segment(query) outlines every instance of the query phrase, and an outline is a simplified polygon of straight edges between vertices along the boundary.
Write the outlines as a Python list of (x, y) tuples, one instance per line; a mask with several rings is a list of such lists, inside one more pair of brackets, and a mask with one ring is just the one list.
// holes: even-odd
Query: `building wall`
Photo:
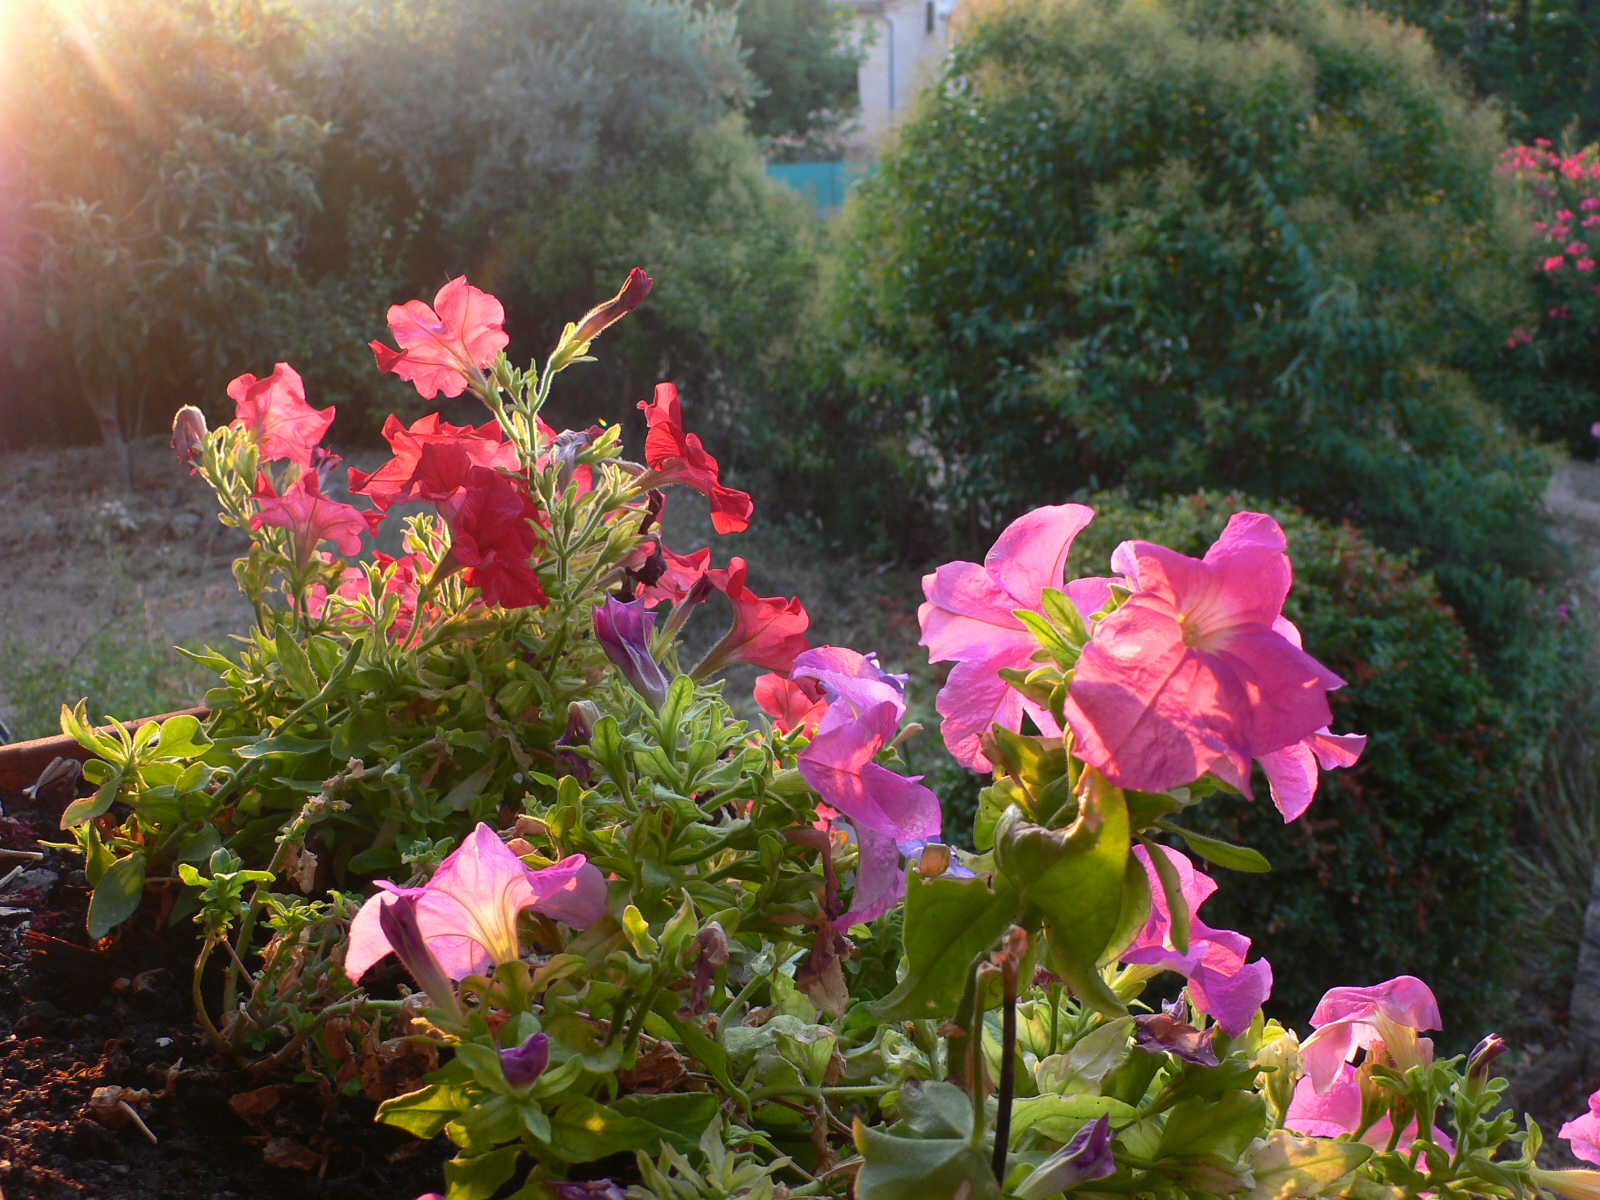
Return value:
[(937, 71), (950, 45), (950, 18), (959, 0), (853, 0), (858, 34), (867, 44), (867, 55), (859, 70), (861, 105), (858, 134), (852, 139), (852, 153), (858, 157), (874, 157), (883, 134), (913, 106), (917, 92)]

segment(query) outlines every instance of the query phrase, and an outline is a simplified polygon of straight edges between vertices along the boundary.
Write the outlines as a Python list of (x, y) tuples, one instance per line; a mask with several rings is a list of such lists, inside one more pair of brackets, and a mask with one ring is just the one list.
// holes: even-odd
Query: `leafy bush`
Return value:
[[(1341, 980), (1383, 978), (1407, 969), (1433, 983), (1451, 1029), (1469, 1012), (1492, 1012), (1510, 964), (1504, 948), (1514, 913), (1508, 837), (1521, 757), (1516, 723), (1472, 653), (1464, 631), (1428, 577), (1354, 531), (1279, 506), (1273, 511), (1287, 531), (1296, 577), (1284, 613), (1301, 628), (1306, 648), (1348, 681), (1332, 698), (1336, 732), (1365, 732), (1370, 740), (1356, 768), (1324, 774), (1317, 798), (1304, 818), (1287, 826), (1265, 798), (1265, 783), (1258, 779), (1258, 800), (1212, 805), (1204, 822), (1212, 833), (1261, 848), (1274, 866), (1270, 874), (1234, 877), (1212, 903), (1217, 914), (1252, 932), (1275, 971), (1274, 1005), (1284, 1015), (1302, 1019), (1325, 989)], [(1091, 501), (1099, 514), (1074, 545), (1074, 566), (1091, 574), (1122, 539), (1144, 539), (1199, 557), (1243, 503), (1239, 497), (1204, 492), (1143, 508), (1104, 494)]]
[(1595, 330), (1600, 324), (1600, 280), (1595, 260), (1600, 253), (1600, 145), (1564, 152), (1545, 141), (1506, 150), (1500, 170), (1520, 182), (1529, 203), (1535, 240), (1527, 258), (1541, 312), (1508, 335), (1502, 358), (1506, 403), (1525, 426), (1578, 452), (1593, 451), (1591, 427), (1600, 410), (1596, 386)]
[(1415, 30), (1324, 0), (1167, 0), (1152, 4), (1022, 0), (981, 8), (875, 177), (860, 186), (846, 234), (834, 318), (858, 397), (858, 443), (897, 442), (927, 488), (949, 499), (951, 525), (971, 539), (1039, 498), (1116, 485), (1142, 496), (1230, 486), (1356, 523), (1394, 550), (1421, 549), (1452, 600), (1480, 633), (1503, 618), (1501, 576), (1533, 570), (1544, 545), (1532, 517), (1546, 466), (1474, 386), (1483, 347), (1498, 348), (1525, 308), (1525, 231), (1494, 165), (1502, 140), (1495, 114), (1468, 102)]

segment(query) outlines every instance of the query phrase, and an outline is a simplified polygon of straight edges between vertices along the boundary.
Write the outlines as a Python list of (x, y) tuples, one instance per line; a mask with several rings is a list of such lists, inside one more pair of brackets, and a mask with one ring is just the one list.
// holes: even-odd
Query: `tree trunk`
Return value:
[(128, 492), (132, 491), (131, 462), (127, 443), (122, 432), (117, 394), (109, 389), (105, 391), (90, 390), (90, 403), (101, 433), (102, 443), (107, 452), (107, 478), (113, 487)]

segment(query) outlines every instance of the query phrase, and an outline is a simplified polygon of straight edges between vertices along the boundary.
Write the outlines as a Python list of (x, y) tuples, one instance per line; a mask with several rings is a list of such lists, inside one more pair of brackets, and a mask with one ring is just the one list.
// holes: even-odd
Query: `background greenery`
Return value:
[[(1509, 140), (1593, 138), (1600, 115), (1594, 17), (1577, 0), (1389, 0), (1373, 9), (1339, 0), (975, 0), (950, 60), (832, 227), (765, 176), (765, 162), (835, 154), (851, 120), (856, 60), (845, 9), (813, 0), (54, 0), (0, 35), (0, 150), (0, 305), (6, 313), (0, 440), (116, 440), (156, 432), (187, 401), (224, 416), (226, 380), (285, 358), (304, 372), (314, 403), (340, 405), (335, 442), (371, 439), (386, 411), (423, 412), (413, 390), (374, 371), (365, 342), (384, 333), (383, 310), (464, 273), (506, 302), (514, 358), (529, 359), (636, 264), (658, 277), (656, 292), (555, 399), (557, 425), (623, 417), (659, 377), (681, 385), (691, 426), (756, 496), (765, 531), (729, 547), (813, 603), (819, 639), (869, 637), (902, 666), (915, 665), (914, 582), (929, 563), (981, 554), (997, 530), (1027, 506), (1095, 495), (1103, 508), (1080, 562), (1135, 534), (1201, 550), (1232, 506), (1269, 506), (1289, 523), (1300, 573), (1294, 611), (1313, 649), (1349, 678), (1340, 719), (1375, 738), (1360, 769), (1330, 778), (1309, 819), (1285, 830), (1263, 804), (1235, 807), (1233, 832), (1265, 845), (1280, 871), (1224, 890), (1212, 919), (1248, 930), (1279, 967), (1281, 1004), (1302, 1008), (1321, 986), (1409, 968), (1429, 977), (1452, 1009), (1487, 1002), (1503, 979), (1509, 913), (1535, 913), (1546, 945), (1568, 946), (1596, 839), (1589, 617), (1538, 503), (1560, 442), (1581, 452), (1600, 403), (1587, 362), (1593, 296), (1563, 294), (1540, 274), (1527, 192), (1495, 167)], [(184, 699), (163, 658), (118, 635), (67, 663), (14, 655), (7, 691), (64, 682), (138, 708)], [(976, 788), (924, 736), (910, 751), (955, 806)], [(1569, 301), (1577, 319), (1539, 354), (1506, 342)], [(919, 666), (920, 702), (930, 710), (937, 675)], [(1520, 887), (1504, 885), (1509, 830)]]

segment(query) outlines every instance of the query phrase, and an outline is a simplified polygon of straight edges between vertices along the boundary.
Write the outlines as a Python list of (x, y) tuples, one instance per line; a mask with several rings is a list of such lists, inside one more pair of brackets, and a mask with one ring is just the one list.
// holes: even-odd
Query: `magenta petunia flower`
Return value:
[(1248, 794), (1252, 759), (1294, 746), (1331, 723), (1327, 692), (1344, 682), (1304, 652), (1280, 612), (1292, 579), (1283, 531), (1269, 515), (1238, 512), (1202, 561), (1147, 542), (1125, 542), (1112, 557), (1112, 567), (1132, 580), (1137, 590), (1124, 604), (1098, 624), (1077, 663), (1065, 711), (1080, 756), (1121, 787), (1155, 791), (1191, 782), (1211, 770)]
[[(939, 838), (942, 818), (938, 797), (915, 777), (905, 777), (872, 760), (896, 735), (903, 706), (887, 699), (853, 716), (849, 701), (831, 704), (823, 728), (799, 756), (798, 767), (806, 780), (828, 804), (850, 820), (857, 834), (860, 856), (852, 909), (836, 922), (840, 927), (870, 921), (890, 910), (904, 893), (904, 875), (900, 868), (900, 847)], [(834, 713), (844, 714), (844, 719), (834, 722)]]
[(1019, 731), (1025, 712), (1042, 732), (1053, 736), (1060, 732), (1049, 712), (1023, 697), (998, 674), (1003, 669), (1030, 670), (1039, 643), (1015, 613), (1019, 610), (1042, 612), (1040, 597), (1046, 587), (1064, 590), (1086, 616), (1102, 608), (1109, 596), (1109, 579), (1085, 579), (1064, 583), (1065, 564), (1074, 538), (1093, 518), (1093, 509), (1075, 503), (1037, 508), (1014, 521), (1002, 533), (981, 564), (961, 561), (944, 564), (922, 580), (926, 601), (917, 612), (930, 662), (955, 661), (935, 704), (944, 721), (940, 730), (952, 755), (965, 766), (984, 772), (992, 768), (980, 744), (994, 723)]
[(1592, 1163), (1600, 1164), (1600, 1090), (1590, 1095), (1588, 1112), (1564, 1124), (1559, 1131), (1559, 1136), (1568, 1140), (1572, 1151), (1576, 1157)]
[(881, 704), (888, 703), (894, 706), (896, 723), (903, 719), (906, 709), (904, 694), (908, 676), (891, 674), (882, 669), (875, 654), (862, 654), (846, 647), (824, 646), (810, 649), (798, 655), (790, 672), (790, 679), (797, 681), (814, 680), (821, 688), (831, 706), (820, 720), (819, 732), (825, 733), (859, 717)]
[[(1301, 1045), (1301, 1060), (1318, 1093), (1326, 1093), (1335, 1083), (1341, 1065), (1350, 1061), (1358, 1049), (1368, 1048), (1375, 1042), (1383, 1042), (1398, 1063), (1409, 1045), (1428, 1042), (1415, 1036), (1418, 1031), (1443, 1027), (1435, 997), (1423, 981), (1405, 974), (1370, 987), (1335, 987), (1325, 994), (1312, 1014), (1311, 1023), (1316, 1031)], [(1422, 1054), (1431, 1052), (1431, 1042)]]
[[(1341, 1064), (1331, 1087), (1324, 1093), (1318, 1093), (1309, 1075), (1298, 1081), (1285, 1118), (1285, 1125), (1290, 1130), (1307, 1136), (1332, 1138), (1354, 1133), (1361, 1126), (1362, 1100), (1357, 1070), (1348, 1064)], [(1361, 1140), (1380, 1149), (1388, 1148), (1394, 1125), (1386, 1113), (1368, 1129)], [(1414, 1116), (1396, 1140), (1395, 1149), (1402, 1153), (1407, 1152), (1415, 1141), (1417, 1122)], [(1454, 1153), (1454, 1143), (1443, 1131), (1435, 1127), (1432, 1139), (1449, 1153)]]
[(416, 897), (418, 923), (429, 949), (450, 979), (458, 980), (521, 957), (517, 926), (520, 911), (530, 908), (581, 930), (604, 914), (607, 886), (600, 872), (581, 855), (572, 855), (545, 869), (531, 870), (481, 821), (463, 844), (445, 859), (431, 879), (420, 888), (402, 888), (388, 881), (376, 881), (380, 891), (365, 902), (352, 922), (345, 964), (347, 976), (357, 981), (393, 948), (379, 921), (381, 909), (396, 896)]
[(1189, 994), (1196, 1008), (1214, 1018), (1230, 1037), (1245, 1030), (1272, 990), (1272, 969), (1266, 961), (1245, 962), (1252, 941), (1236, 931), (1213, 930), (1197, 917), (1197, 910), (1218, 888), (1214, 879), (1197, 870), (1186, 854), (1159, 846), (1179, 876), (1181, 889), (1191, 914), (1188, 952), (1180, 953), (1172, 942), (1171, 911), (1148, 850), (1141, 844), (1133, 849), (1148, 873), (1152, 896), (1152, 912), (1143, 930), (1121, 959), (1125, 964), (1149, 966), (1179, 972), (1189, 980)]

